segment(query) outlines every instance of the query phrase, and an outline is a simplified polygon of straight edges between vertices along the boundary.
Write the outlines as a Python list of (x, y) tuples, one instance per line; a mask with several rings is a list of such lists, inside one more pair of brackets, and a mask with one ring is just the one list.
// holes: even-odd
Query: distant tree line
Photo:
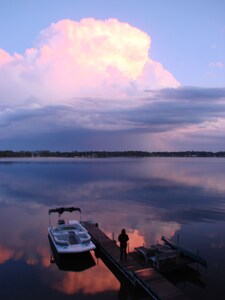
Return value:
[(68, 152), (54, 151), (43, 150), (37, 151), (18, 151), (4, 150), (0, 152), (0, 158), (19, 157), (17, 158), (34, 157), (55, 157), (74, 158), (78, 157), (79, 158), (99, 158), (122, 157), (225, 157), (225, 151), (214, 152), (204, 151), (185, 151), (169, 152), (165, 151), (159, 152), (135, 151), (72, 151)]

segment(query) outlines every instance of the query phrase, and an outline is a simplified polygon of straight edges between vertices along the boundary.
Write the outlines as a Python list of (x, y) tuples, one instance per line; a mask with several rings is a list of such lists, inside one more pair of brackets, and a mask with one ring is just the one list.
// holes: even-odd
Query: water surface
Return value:
[(193, 282), (188, 274), (185, 278), (179, 274), (174, 282), (187, 295), (193, 299), (224, 299), (225, 291), (225, 180), (225, 160), (218, 158), (120, 158), (116, 159), (8, 159), (0, 160), (0, 204), (0, 295), (1, 299), (85, 299), (126, 299), (121, 294), (121, 284), (99, 259), (93, 255), (95, 266), (81, 272), (61, 271), (51, 260), (51, 253), (47, 236), (48, 218), (48, 209), (53, 207), (71, 205), (80, 207), (83, 212), (83, 219), (93, 218), (110, 237), (117, 237), (122, 228), (126, 228), (130, 238), (129, 247), (130, 251), (137, 246), (153, 244), (160, 240), (162, 235), (176, 240), (178, 235), (181, 244), (195, 251), (199, 250), (201, 255), (208, 261), (207, 277), (200, 269), (202, 276), (200, 282)]

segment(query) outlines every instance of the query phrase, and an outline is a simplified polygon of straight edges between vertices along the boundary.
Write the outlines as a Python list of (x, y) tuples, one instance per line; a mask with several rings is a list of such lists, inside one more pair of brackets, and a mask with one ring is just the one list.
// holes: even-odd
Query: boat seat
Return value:
[(62, 225), (65, 224), (65, 220), (61, 219), (58, 220), (58, 225)]
[(68, 241), (68, 234), (66, 233), (59, 233), (61, 234), (56, 234), (55, 237), (59, 240), (63, 240)]

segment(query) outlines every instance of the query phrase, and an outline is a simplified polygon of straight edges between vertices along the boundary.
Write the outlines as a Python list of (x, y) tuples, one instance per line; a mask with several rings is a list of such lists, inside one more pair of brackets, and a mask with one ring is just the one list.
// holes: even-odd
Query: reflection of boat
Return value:
[(86, 252), (69, 255), (59, 255), (53, 245), (50, 238), (49, 237), (51, 254), (50, 261), (52, 263), (56, 263), (57, 267), (58, 265), (59, 270), (64, 271), (78, 272), (83, 271), (92, 267), (96, 265), (96, 264), (90, 252)]
[[(91, 250), (95, 249), (95, 245), (93, 243), (89, 234), (86, 229), (82, 226), (81, 221), (81, 209), (72, 207), (59, 207), (61, 208), (49, 209), (49, 225), (48, 230), (49, 238), (51, 242), (53, 247), (54, 247), (58, 254), (73, 254), (87, 252)], [(80, 212), (80, 221), (76, 220), (70, 220), (67, 222), (61, 217), (64, 212), (69, 212), (71, 213), (75, 211)], [(55, 227), (51, 225), (51, 220), (50, 215), (53, 213), (58, 213), (58, 223)]]

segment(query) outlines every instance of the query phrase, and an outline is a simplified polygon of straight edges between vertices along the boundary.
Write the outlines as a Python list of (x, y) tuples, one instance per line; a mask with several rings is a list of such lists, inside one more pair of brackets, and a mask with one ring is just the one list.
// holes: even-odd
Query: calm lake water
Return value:
[(201, 277), (197, 279), (187, 274), (179, 274), (174, 282), (182, 291), (192, 299), (225, 299), (225, 159), (213, 158), (148, 158), (126, 159), (17, 159), (0, 160), (0, 299), (52, 299), (56, 300), (73, 299), (86, 300), (109, 299), (132, 299), (132, 295), (126, 297), (121, 294), (121, 284), (99, 259), (93, 258), (95, 265), (83, 271), (77, 272), (59, 270), (56, 264), (51, 263), (51, 253), (47, 236), (48, 218), (48, 208), (70, 205), (81, 207), (83, 220), (91, 218), (111, 237), (113, 232), (116, 238), (124, 226), (130, 237), (129, 248), (131, 252), (135, 246), (155, 244), (163, 235), (176, 241), (178, 235), (181, 244), (194, 251), (198, 250), (208, 263), (207, 274), (200, 268)]

